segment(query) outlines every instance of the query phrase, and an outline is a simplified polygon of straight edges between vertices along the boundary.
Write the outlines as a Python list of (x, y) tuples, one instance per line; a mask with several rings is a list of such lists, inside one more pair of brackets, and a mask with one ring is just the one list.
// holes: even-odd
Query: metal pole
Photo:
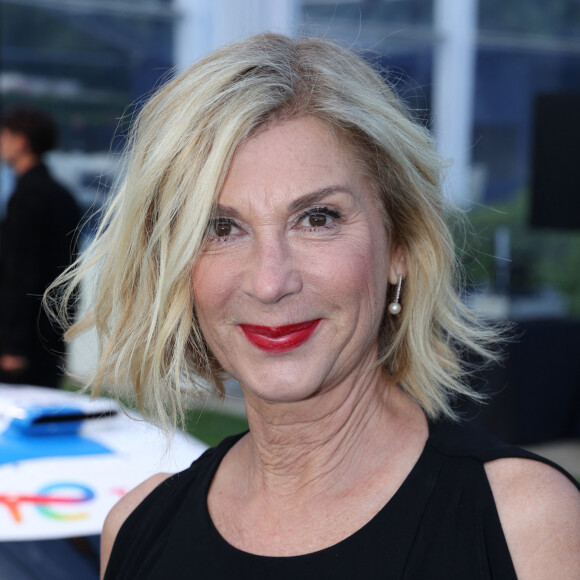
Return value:
[(474, 90), (476, 57), (478, 0), (435, 0), (434, 25), (437, 40), (435, 44), (432, 94), (434, 131), (439, 152), (453, 163), (448, 171), (448, 178), (445, 189), (448, 196), (458, 205), (466, 205), (471, 197), (471, 185), (470, 181)]
[(175, 63), (178, 69), (184, 69), (206, 54), (225, 44), (239, 40), (262, 31), (280, 32), (289, 35), (293, 34), (298, 24), (300, 0), (217, 0), (175, 0), (174, 5), (178, 12), (175, 47)]

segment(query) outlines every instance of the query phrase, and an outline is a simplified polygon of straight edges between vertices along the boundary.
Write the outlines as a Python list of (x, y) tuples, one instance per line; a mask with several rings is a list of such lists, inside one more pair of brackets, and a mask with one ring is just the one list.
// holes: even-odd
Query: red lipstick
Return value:
[(310, 337), (318, 325), (321, 319), (318, 319), (284, 326), (273, 327), (243, 324), (240, 326), (249, 342), (261, 350), (268, 352), (277, 353), (287, 352), (296, 348), (305, 343)]

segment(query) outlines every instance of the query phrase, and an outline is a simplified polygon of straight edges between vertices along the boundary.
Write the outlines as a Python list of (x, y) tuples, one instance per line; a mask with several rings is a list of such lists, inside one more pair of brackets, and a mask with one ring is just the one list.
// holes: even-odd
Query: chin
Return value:
[[(293, 377), (289, 377), (277, 372), (278, 373), (270, 373), (265, 377), (260, 378), (256, 375), (253, 376), (251, 381), (244, 382), (242, 378), (239, 382), (246, 398), (252, 398), (259, 399), (268, 403), (297, 403), (311, 399), (322, 392), (324, 381), (320, 378), (309, 377), (301, 373), (297, 373), (298, 376)], [(273, 375), (278, 378), (272, 379)]]

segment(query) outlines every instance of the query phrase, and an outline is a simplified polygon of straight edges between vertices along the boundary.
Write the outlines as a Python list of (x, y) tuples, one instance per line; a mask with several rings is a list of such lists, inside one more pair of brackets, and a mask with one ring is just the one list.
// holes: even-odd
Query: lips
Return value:
[(249, 342), (261, 350), (268, 352), (279, 353), (286, 352), (297, 348), (306, 342), (316, 329), (321, 319), (317, 319), (284, 326), (274, 327), (242, 324), (240, 326)]

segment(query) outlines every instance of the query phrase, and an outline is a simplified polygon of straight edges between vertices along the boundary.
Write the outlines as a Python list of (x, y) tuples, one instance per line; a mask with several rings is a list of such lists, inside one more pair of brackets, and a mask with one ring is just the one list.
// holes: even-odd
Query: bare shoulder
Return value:
[(124, 495), (112, 508), (106, 518), (104, 524), (101, 539), (101, 577), (103, 576), (108, 562), (115, 539), (119, 530), (127, 518), (140, 503), (161, 483), (172, 475), (169, 473), (159, 473), (152, 476)]
[(578, 578), (580, 567), (580, 492), (566, 476), (548, 465), (534, 460), (514, 458), (502, 458), (486, 464), (485, 468), (497, 507), (500, 519), (519, 580), (564, 579)]

